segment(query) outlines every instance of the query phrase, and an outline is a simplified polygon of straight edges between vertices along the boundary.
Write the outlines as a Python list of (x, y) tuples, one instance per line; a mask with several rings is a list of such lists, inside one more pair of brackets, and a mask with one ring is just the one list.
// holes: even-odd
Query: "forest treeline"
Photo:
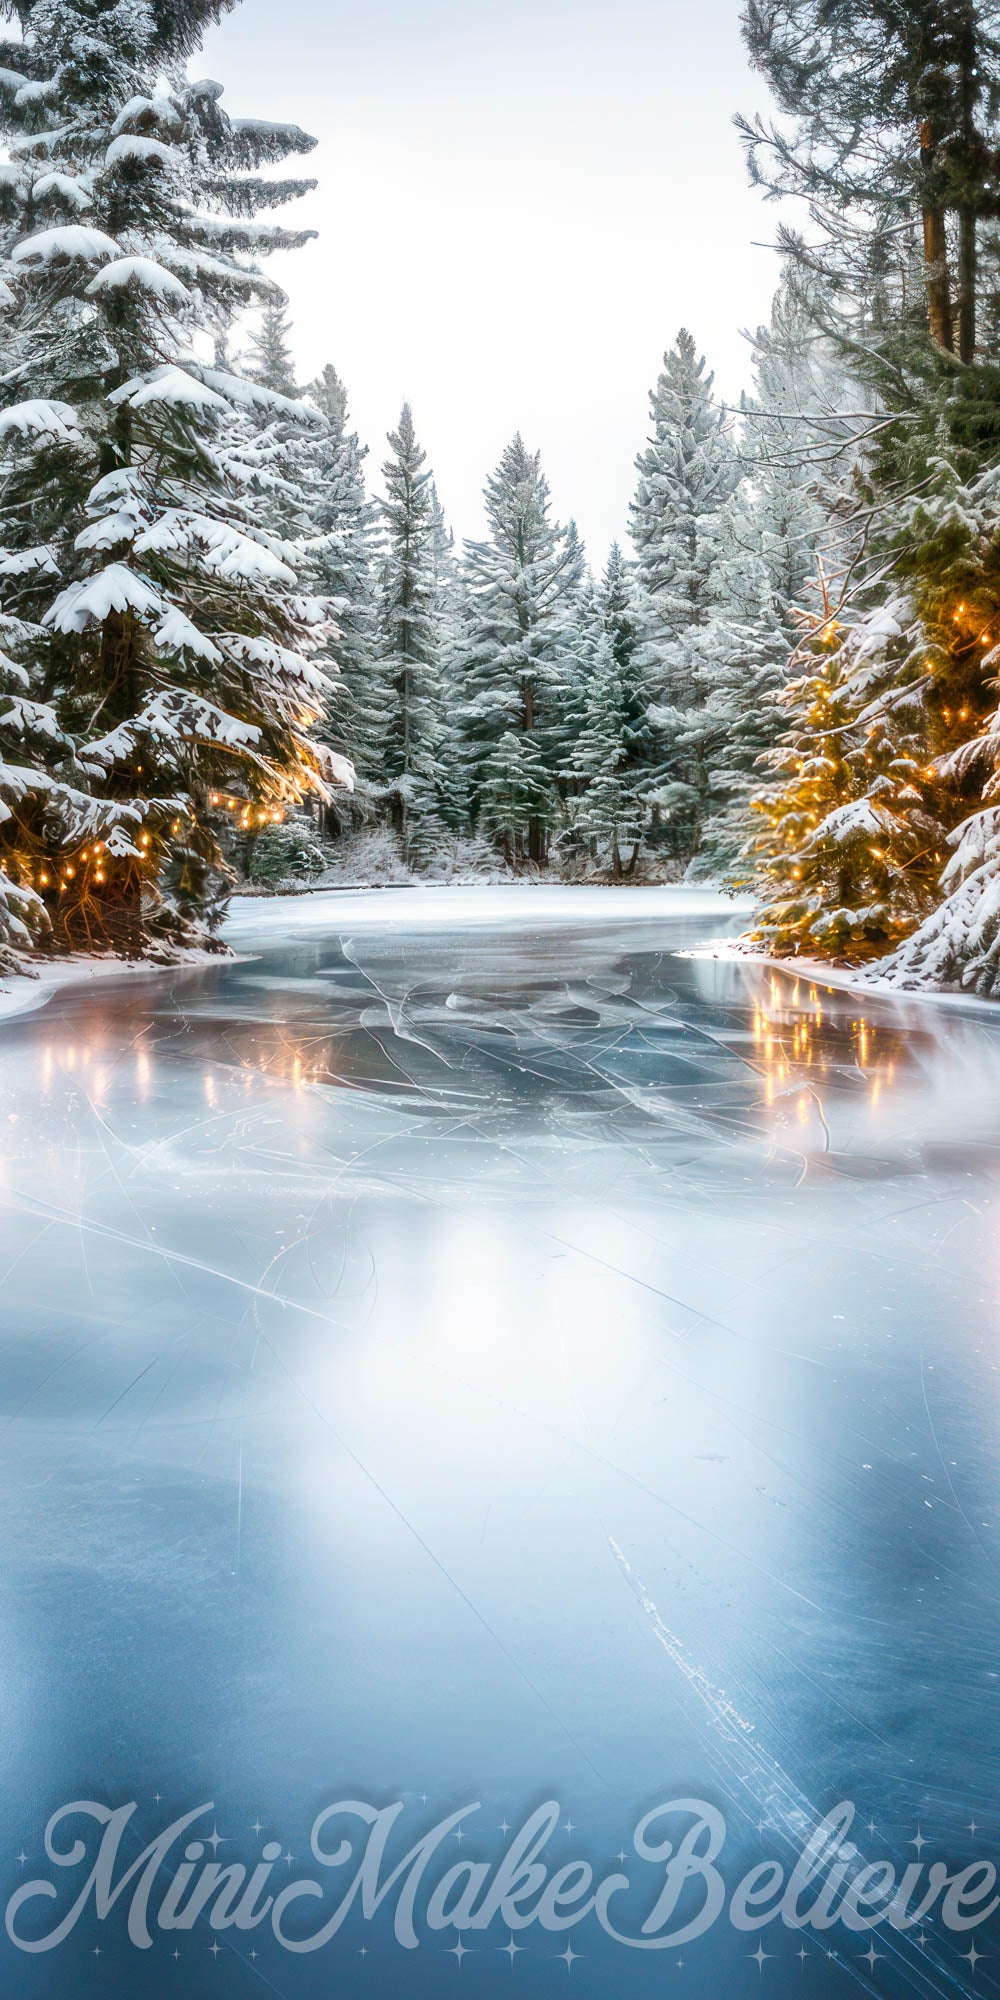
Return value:
[(570, 521), (556, 520), (540, 454), (516, 436), (486, 480), (484, 536), (456, 545), (410, 407), (404, 406), (375, 479), (335, 367), (299, 382), (284, 295), (263, 268), (268, 253), (306, 240), (279, 213), (314, 184), (276, 169), (315, 143), (296, 127), (228, 116), (218, 83), (187, 81), (185, 67), (222, 0), (19, 0), (0, 59), (0, 328), (0, 951), (36, 942), (163, 952), (214, 933), (235, 881), (314, 880), (380, 849), (411, 875), (553, 870), (575, 879), (711, 879), (758, 893), (757, 938), (777, 953), (873, 962), (892, 979), (1000, 987), (1000, 9), (973, 1), (751, 0), (743, 32), (776, 104), (773, 120), (738, 120), (752, 179), (773, 202), (779, 279), (770, 323), (751, 338), (753, 393), (726, 408), (692, 331), (680, 331), (655, 384), (623, 543), (595, 561)]

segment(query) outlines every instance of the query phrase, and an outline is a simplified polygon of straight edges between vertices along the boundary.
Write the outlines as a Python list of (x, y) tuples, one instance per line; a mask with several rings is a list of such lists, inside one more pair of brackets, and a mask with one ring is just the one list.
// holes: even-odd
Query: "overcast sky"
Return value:
[(449, 517), (459, 535), (480, 532), (482, 479), (517, 428), (542, 455), (560, 518), (575, 515), (596, 565), (625, 530), (635, 454), (646, 434), (647, 391), (680, 324), (691, 327), (728, 399), (749, 382), (750, 354), (740, 330), (766, 318), (776, 276), (774, 255), (753, 242), (773, 237), (773, 215), (749, 189), (732, 113), (766, 106), (766, 87), (746, 66), (734, 0), (286, 0), (243, 0), (192, 66), (224, 83), (229, 112), (293, 120), (320, 140), (304, 169), (321, 183), (293, 217), (319, 230), (318, 241), (269, 265), (290, 296), (298, 362), (307, 375), (330, 359), (342, 374), (375, 477), (402, 398), (409, 398)]

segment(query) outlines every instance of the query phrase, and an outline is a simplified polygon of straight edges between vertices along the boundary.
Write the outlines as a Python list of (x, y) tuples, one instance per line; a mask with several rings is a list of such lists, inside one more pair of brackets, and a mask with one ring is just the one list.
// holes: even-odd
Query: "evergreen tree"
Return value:
[(734, 886), (744, 884), (747, 872), (742, 860), (750, 802), (760, 788), (759, 762), (782, 734), (782, 715), (777, 699), (786, 675), (789, 647), (767, 566), (760, 553), (761, 531), (754, 495), (744, 487), (714, 520), (715, 554), (710, 573), (710, 615), (697, 631), (693, 655), (699, 695), (679, 736), (681, 750), (690, 754), (704, 774), (704, 812), (697, 849), (688, 871), (697, 879), (720, 878)]
[(537, 454), (530, 454), (518, 434), (484, 489), (490, 540), (466, 545), (465, 573), (468, 592), (467, 650), (462, 666), (465, 694), (462, 718), (473, 812), (514, 862), (543, 863), (559, 807), (556, 776), (564, 743), (563, 722), (580, 680), (573, 611), (581, 580), (582, 557), (578, 539), (551, 521), (549, 489)]
[[(786, 250), (806, 269), (821, 276), (852, 335), (922, 324), (937, 348), (970, 364), (977, 350), (977, 307), (982, 286), (980, 223), (998, 214), (997, 108), (1000, 103), (1000, 16), (992, 0), (886, 0), (876, 8), (864, 0), (750, 0), (743, 22), (751, 59), (766, 75), (788, 126), (740, 120), (753, 179), (773, 195), (797, 195), (809, 204), (809, 241), (785, 225), (778, 234)], [(919, 237), (923, 263), (923, 297), (917, 305), (907, 281), (917, 262)]]
[[(181, 937), (217, 908), (220, 815), (259, 822), (350, 772), (309, 740), (325, 683), (294, 572), (255, 530), (254, 468), (239, 461), (242, 418), (270, 392), (201, 361), (192, 346), (200, 333), (218, 334), (265, 282), (245, 258), (302, 240), (254, 213), (303, 191), (306, 182), (271, 182), (257, 170), (313, 143), (295, 128), (226, 118), (218, 84), (184, 84), (180, 65), (218, 9), (210, 0), (160, 5), (26, 0), (0, 82), (0, 120), (12, 159), (2, 181), (2, 307), (8, 367), (0, 391), (0, 558), (7, 657), (0, 703), (0, 866), (23, 898), (14, 916), (31, 920), (39, 898), (61, 935), (75, 945), (110, 940), (136, 950), (155, 933)], [(206, 194), (222, 214), (201, 209)]]
[(707, 776), (698, 756), (699, 735), (689, 727), (690, 713), (703, 699), (698, 667), (701, 630), (714, 615), (716, 604), (711, 574), (717, 551), (713, 522), (736, 488), (739, 472), (722, 414), (712, 403), (713, 382), (689, 332), (682, 329), (651, 394), (652, 436), (637, 461), (638, 482), (630, 513), (640, 589), (641, 671), (650, 694), (649, 718), (656, 738), (650, 795), (656, 811), (667, 819), (666, 844), (672, 853), (693, 853), (707, 802)]
[[(647, 813), (641, 798), (638, 771), (632, 756), (634, 701), (627, 660), (623, 665), (607, 615), (607, 595), (603, 606), (598, 598), (592, 625), (592, 648), (588, 661), (585, 720), (571, 757), (571, 776), (579, 780), (583, 789), (570, 805), (573, 837), (588, 847), (594, 858), (609, 863), (615, 882), (635, 873)], [(616, 587), (619, 579), (614, 551), (610, 565), (613, 583)]]
[(359, 806), (371, 810), (382, 783), (393, 696), (380, 646), (376, 597), (377, 510), (366, 494), (363, 463), (368, 451), (348, 424), (347, 392), (333, 365), (327, 365), (308, 392), (325, 421), (314, 444), (316, 483), (314, 518), (323, 540), (318, 559), (321, 587), (330, 602), (334, 623), (328, 649), (339, 671), (321, 731), (327, 741), (353, 764), (357, 774), (357, 794), (335, 793), (331, 811), (342, 817), (345, 799), (356, 798)]
[(298, 396), (294, 358), (291, 345), (291, 331), (284, 299), (280, 297), (268, 300), (264, 307), (259, 328), (251, 343), (250, 358), (247, 371), (251, 378), (280, 395), (293, 399)]
[(437, 764), (437, 794), (444, 825), (454, 834), (465, 834), (469, 827), (468, 774), (465, 761), (461, 719), (462, 685), (462, 664), (466, 648), (467, 606), (465, 586), (455, 554), (455, 540), (432, 480), (433, 535), (432, 540), (437, 639), (438, 737)]
[(439, 640), (436, 578), (438, 522), (435, 495), (425, 453), (416, 438), (410, 406), (404, 403), (397, 430), (389, 434), (391, 453), (382, 470), (387, 495), (381, 506), (383, 545), (381, 584), (382, 665), (392, 689), (393, 705), (383, 749), (383, 783), (408, 862), (428, 854), (440, 832), (439, 787)]
[(619, 544), (616, 540), (611, 547), (601, 583), (601, 615), (626, 696), (626, 737), (630, 760), (639, 767), (647, 762), (649, 750), (649, 730), (645, 686), (639, 667), (639, 623), (634, 580)]
[(801, 614), (809, 600), (819, 555), (836, 539), (835, 516), (843, 511), (843, 496), (854, 470), (856, 421), (843, 413), (856, 410), (861, 388), (847, 377), (842, 361), (814, 322), (807, 296), (794, 269), (786, 269), (774, 298), (769, 324), (758, 328), (754, 342), (755, 395), (743, 400), (739, 456), (743, 476), (743, 506), (753, 550), (766, 565), (774, 611), (791, 652), (799, 642)]
[[(969, 479), (974, 453), (948, 458), (939, 445), (913, 497), (882, 502), (870, 523), (872, 572), (813, 622), (812, 651), (822, 654), (821, 666), (791, 686), (786, 699), (792, 726), (771, 762), (776, 781), (758, 802), (765, 825), (756, 842), (767, 898), (761, 930), (782, 950), (814, 949), (854, 959), (892, 950), (941, 903), (941, 870), (953, 845), (989, 798), (1000, 603), (1000, 554), (996, 530), (998, 477), (994, 468)], [(920, 958), (918, 948), (906, 961), (910, 973)]]

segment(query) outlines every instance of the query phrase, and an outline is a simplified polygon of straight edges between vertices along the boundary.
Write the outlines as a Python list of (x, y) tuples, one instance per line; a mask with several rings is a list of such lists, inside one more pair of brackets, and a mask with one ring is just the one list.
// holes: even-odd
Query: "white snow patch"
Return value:
[(142, 290), (161, 299), (187, 303), (192, 295), (178, 278), (150, 258), (137, 255), (116, 259), (104, 266), (86, 287), (87, 296), (95, 295), (134, 283)]
[(52, 171), (41, 176), (34, 184), (31, 197), (37, 202), (55, 193), (78, 211), (92, 206), (92, 197), (85, 184), (75, 177), (56, 171)]
[(76, 412), (73, 407), (63, 402), (41, 399), (31, 399), (0, 410), (0, 440), (11, 431), (18, 431), (21, 435), (46, 436), (57, 442), (80, 442), (82, 435), (77, 424)]
[(71, 585), (59, 595), (42, 620), (45, 626), (61, 632), (82, 632), (90, 622), (103, 622), (114, 612), (135, 611), (138, 616), (145, 616), (161, 610), (162, 602), (157, 592), (141, 577), (123, 564), (112, 564), (89, 579)]
[(78, 224), (67, 224), (44, 231), (23, 240), (14, 247), (10, 257), (13, 263), (37, 262), (44, 265), (61, 258), (91, 262), (98, 262), (107, 257), (114, 257), (119, 251), (120, 245), (104, 232)]
[(175, 364), (157, 368), (152, 375), (133, 378), (111, 394), (109, 401), (114, 404), (126, 402), (136, 409), (158, 402), (174, 406), (200, 409), (229, 410), (226, 400)]
[(181, 156), (176, 149), (158, 140), (144, 136), (123, 133), (113, 138), (106, 151), (105, 158), (105, 167), (112, 168), (125, 162), (136, 161), (144, 164), (181, 165)]

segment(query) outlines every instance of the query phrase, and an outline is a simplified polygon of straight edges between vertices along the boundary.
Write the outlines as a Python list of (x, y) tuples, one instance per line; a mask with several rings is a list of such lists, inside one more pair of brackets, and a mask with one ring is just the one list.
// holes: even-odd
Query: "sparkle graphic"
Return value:
[(969, 1963), (974, 1974), (977, 1963), (982, 1959), (984, 1955), (977, 1952), (975, 1945), (972, 1943), (969, 1952), (961, 1956)]
[(868, 1952), (860, 1955), (869, 1966), (870, 1970), (874, 1970), (875, 1965), (882, 1955), (875, 1952), (873, 1945), (870, 1944)]
[(922, 1831), (919, 1824), (916, 1835), (909, 1843), (915, 1847), (919, 1859), (923, 1848), (927, 1843), (922, 1835)]
[(469, 1955), (468, 1950), (462, 1943), (460, 1936), (455, 1947), (451, 1948), (449, 1955), (455, 1955), (460, 1968), (465, 1955)]
[(561, 1962), (565, 1963), (569, 1972), (571, 1972), (574, 1963), (581, 1955), (574, 1952), (570, 1941), (568, 1941), (565, 1952), (557, 1955)]
[(759, 1943), (756, 1952), (748, 1955), (757, 1963), (759, 1973), (762, 1974), (764, 1964), (771, 1955), (764, 1952), (762, 1944)]
[(503, 1947), (498, 1948), (509, 1957), (511, 1965), (513, 1965), (514, 1957), (524, 1949), (519, 1946), (511, 1935), (507, 1944)]

